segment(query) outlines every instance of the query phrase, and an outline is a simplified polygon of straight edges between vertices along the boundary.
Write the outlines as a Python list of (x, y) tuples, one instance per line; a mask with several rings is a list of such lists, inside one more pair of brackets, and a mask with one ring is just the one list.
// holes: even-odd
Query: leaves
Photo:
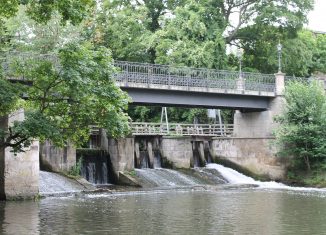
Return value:
[[(36, 138), (42, 141), (48, 139), (58, 146), (62, 146), (69, 140), (78, 145), (87, 140), (89, 136), (89, 125), (96, 125), (101, 128), (105, 128), (110, 135), (114, 137), (122, 136), (129, 133), (128, 121), (128, 117), (125, 111), (128, 105), (129, 97), (116, 86), (112, 77), (114, 70), (112, 63), (111, 54), (109, 50), (103, 47), (99, 47), (95, 48), (92, 44), (88, 43), (81, 44), (77, 43), (69, 43), (59, 51), (59, 62), (51, 57), (41, 57), (24, 60), (24, 68), (17, 71), (19, 77), (21, 71), (24, 73), (25, 78), (34, 85), (24, 87), (28, 98), (25, 105), (26, 117), (24, 121), (15, 123), (6, 134), (5, 144), (14, 148), (14, 151), (22, 151), (24, 147), (28, 146), (32, 140)], [(1, 109), (6, 109), (7, 114), (9, 110), (6, 107), (1, 105)], [(13, 83), (8, 83), (9, 88)]]
[(296, 81), (294, 81), (287, 85), (285, 93), (286, 107), (283, 113), (278, 120), (281, 124), (279, 128), (276, 132), (276, 137), (278, 144), (282, 147), (279, 153), (283, 156), (292, 156), (296, 159), (299, 159), (306, 164), (308, 171), (310, 168), (310, 163), (311, 159), (316, 159), (315, 162), (323, 161), (326, 157), (326, 148), (325, 144), (326, 140), (326, 121), (325, 117), (326, 113), (326, 98), (323, 86), (316, 81), (306, 84)]

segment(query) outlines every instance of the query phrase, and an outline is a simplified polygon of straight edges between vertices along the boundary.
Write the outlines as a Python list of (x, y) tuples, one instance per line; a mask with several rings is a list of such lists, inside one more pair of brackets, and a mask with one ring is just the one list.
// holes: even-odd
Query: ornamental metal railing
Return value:
[(169, 123), (168, 126), (164, 123), (152, 123), (138, 122), (134, 122), (130, 124), (131, 128), (132, 135), (137, 136), (148, 136), (152, 135), (167, 136), (203, 136), (222, 137), (226, 137), (233, 135), (234, 124), (189, 124), (173, 123)]
[[(52, 63), (54, 67), (59, 68), (60, 68), (60, 63), (59, 59), (56, 55), (50, 54), (42, 54), (27, 52), (11, 52), (11, 54), (10, 55), (6, 55), (2, 57), (0, 55), (0, 63), (1, 69), (6, 75), (7, 79), (18, 80), (27, 80), (26, 74), (26, 70), (23, 68), (27, 66), (31, 66), (30, 62), (41, 62), (48, 61)], [(35, 65), (34, 63), (32, 64)]]
[(138, 84), (167, 86), (168, 88), (172, 86), (184, 87), (215, 88), (230, 90), (238, 90), (240, 89), (248, 91), (269, 92), (275, 92), (275, 76), (271, 74), (266, 74), (242, 72), (241, 74), (235, 71), (231, 71), (208, 69), (201, 68), (181, 67), (174, 66), (153, 64), (122, 61), (115, 61), (114, 65), (121, 70), (115, 75), (115, 80), (121, 83), (125, 86), (135, 83)]
[[(231, 71), (210, 69), (173, 66), (123, 61), (115, 61), (114, 64), (118, 69), (113, 78), (118, 82), (120, 86), (129, 86), (133, 84), (149, 85), (166, 86), (166, 89), (170, 89), (172, 86), (182, 88), (200, 88), (228, 90), (264, 92), (275, 92), (275, 76), (271, 74), (252, 73), (244, 72)], [(2, 70), (6, 72), (8, 78), (21, 79), (21, 80), (25, 79), (23, 66), (30, 66), (25, 62), (30, 60), (49, 61), (53, 63), (56, 68), (60, 67), (60, 63), (57, 56), (50, 54), (22, 53), (16, 54), (14, 53), (9, 56), (0, 58)], [(15, 72), (18, 67), (20, 72), (19, 78), (16, 76)]]

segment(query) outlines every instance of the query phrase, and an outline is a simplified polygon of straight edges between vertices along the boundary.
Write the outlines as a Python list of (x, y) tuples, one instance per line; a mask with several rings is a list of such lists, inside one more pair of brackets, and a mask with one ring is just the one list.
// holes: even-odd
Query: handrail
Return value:
[(186, 136), (230, 136), (233, 134), (234, 124), (193, 124), (173, 123), (169, 123), (169, 127), (168, 129), (166, 123), (152, 123), (136, 122), (130, 123), (132, 135), (137, 136), (155, 135), (159, 135)]
[(114, 65), (120, 69), (120, 70), (115, 76), (116, 81), (121, 83), (120, 86), (129, 86), (134, 83), (148, 85), (154, 85), (167, 86), (169, 90), (170, 86), (183, 87), (214, 88), (233, 90), (237, 90), (241, 89), (249, 91), (268, 92), (274, 92), (275, 88), (275, 76), (271, 74), (266, 74), (242, 72), (240, 76), (239, 72), (222, 70), (209, 69), (185, 67), (153, 64), (122, 61), (115, 61)]
[[(132, 84), (140, 84), (148, 86), (166, 86), (166, 89), (171, 89), (172, 85), (175, 89), (192, 88), (199, 88), (227, 90), (249, 91), (260, 92), (275, 92), (275, 77), (271, 74), (267, 74), (244, 72), (231, 71), (211, 69), (176, 66), (122, 61), (115, 61), (114, 66), (118, 68), (118, 70), (113, 77), (121, 87), (128, 86)], [(57, 56), (49, 54), (39, 55), (32, 53), (22, 53), (17, 55), (10, 55), (6, 57), (0, 58), (0, 62), (3, 70), (8, 71), (10, 76), (10, 65), (18, 61), (23, 62), (29, 59), (37, 59), (53, 61), (56, 67), (61, 67)]]

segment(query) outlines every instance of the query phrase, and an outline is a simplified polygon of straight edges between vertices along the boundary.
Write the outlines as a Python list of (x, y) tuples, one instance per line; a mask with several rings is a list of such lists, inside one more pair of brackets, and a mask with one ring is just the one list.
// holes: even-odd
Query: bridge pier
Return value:
[[(7, 199), (8, 200), (14, 199), (31, 198), (35, 197), (39, 191), (39, 141), (33, 141), (32, 145), (23, 152), (15, 155), (11, 152), (12, 149), (8, 147), (6, 148), (0, 148), (0, 199), (3, 200)], [(15, 121), (22, 121), (24, 118), (24, 110), (19, 110), (5, 117), (0, 118), (0, 128), (7, 129)]]

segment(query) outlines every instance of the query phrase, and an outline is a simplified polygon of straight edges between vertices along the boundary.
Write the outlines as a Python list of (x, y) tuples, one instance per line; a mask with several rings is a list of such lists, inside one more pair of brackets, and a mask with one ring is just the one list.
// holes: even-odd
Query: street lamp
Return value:
[(282, 46), (280, 42), (279, 43), (277, 46), (278, 56), (278, 72), (281, 73), (282, 67), (281, 61), (282, 57)]
[(239, 61), (239, 78), (242, 78), (242, 63), (243, 49), (241, 48), (239, 48), (237, 52), (237, 56)]
[(242, 92), (244, 91), (245, 83), (244, 85), (244, 80), (242, 74), (242, 61), (243, 53), (243, 49), (239, 48), (237, 52), (237, 56), (239, 61), (239, 78), (237, 82), (237, 89)]

